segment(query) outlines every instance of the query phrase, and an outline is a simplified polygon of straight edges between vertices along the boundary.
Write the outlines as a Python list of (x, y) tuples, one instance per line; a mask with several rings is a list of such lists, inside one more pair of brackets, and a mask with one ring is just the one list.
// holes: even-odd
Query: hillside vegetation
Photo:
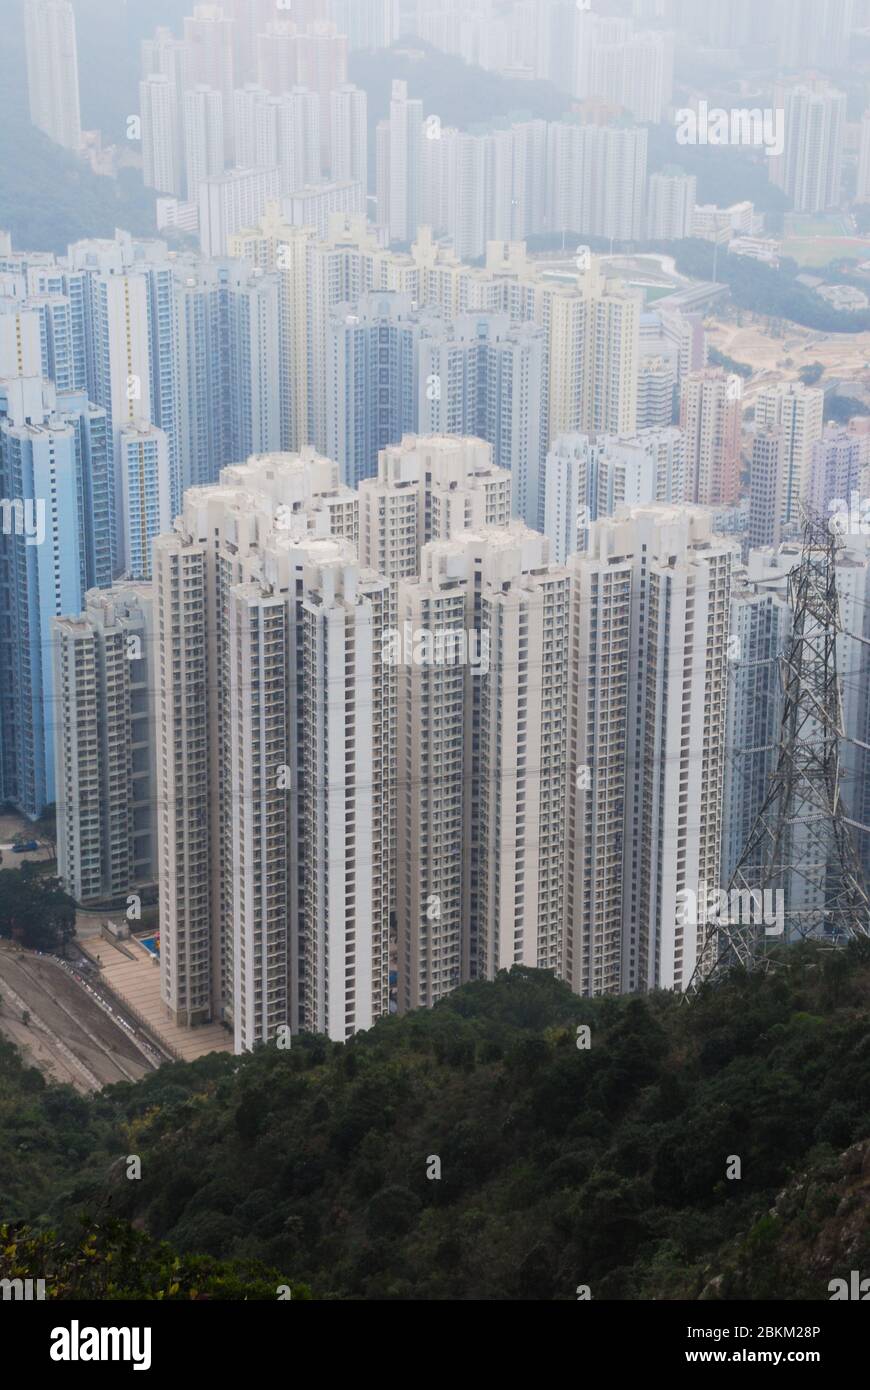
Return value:
[[(165, 1068), (134, 1085), (118, 1085), (89, 1100), (45, 1083), (6, 1049), (0, 1061), (0, 1217), (73, 1239), (83, 1217), (99, 1229), (108, 1217), (131, 1223), (180, 1253), (281, 1269), (320, 1299), (574, 1299), (578, 1285), (588, 1285), (593, 1298), (825, 1298), (829, 1279), (869, 1263), (867, 1138), (870, 1133), (870, 948), (828, 954), (810, 945), (792, 950), (775, 976), (735, 979), (689, 1008), (669, 996), (582, 1001), (545, 973), (522, 969), (459, 990), (435, 1009), (383, 1020), (345, 1047), (311, 1035), (237, 1059), (222, 1053)], [(128, 1178), (130, 1156), (141, 1159), (141, 1178)]]
[(65, 253), (70, 242), (87, 237), (111, 237), (118, 226), (140, 235), (155, 233), (155, 195), (143, 187), (141, 174), (134, 169), (124, 170), (117, 180), (94, 174), (86, 162), (57, 145), (30, 123), (26, 89), (23, 31), (17, 19), (6, 27), (0, 49), (0, 123), (6, 155), (0, 187), (0, 228), (11, 232), (15, 249)]

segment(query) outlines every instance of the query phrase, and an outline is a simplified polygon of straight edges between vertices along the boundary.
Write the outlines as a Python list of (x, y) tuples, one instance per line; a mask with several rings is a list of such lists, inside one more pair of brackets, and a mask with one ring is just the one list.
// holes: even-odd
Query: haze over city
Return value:
[[(0, 292), (0, 1276), (4, 1302), (73, 1302), (95, 1327), (54, 1321), (51, 1362), (118, 1360), (158, 1372), (170, 1360), (156, 1301), (623, 1301), (682, 1306), (664, 1328), (667, 1357), (706, 1361), (695, 1342), (724, 1342), (720, 1360), (837, 1363), (823, 1303), (870, 1298), (870, 1092), (867, 1075), (870, 902), (870, 0), (234, 0), (3, 0)], [(100, 1334), (102, 1303), (141, 1303), (115, 1346)], [(803, 1331), (792, 1317), (731, 1316), (729, 1302), (806, 1305)]]

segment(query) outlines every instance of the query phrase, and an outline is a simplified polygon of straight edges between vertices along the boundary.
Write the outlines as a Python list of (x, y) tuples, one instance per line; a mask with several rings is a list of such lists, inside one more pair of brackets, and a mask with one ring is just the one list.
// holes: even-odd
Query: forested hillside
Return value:
[[(15, 249), (65, 252), (70, 242), (85, 237), (112, 236), (117, 226), (141, 235), (155, 233), (155, 194), (143, 187), (141, 175), (136, 169), (124, 170), (117, 180), (94, 174), (86, 162), (55, 144), (29, 122), (23, 30), (20, 12), (15, 12), (5, 26), (0, 51), (0, 129), (4, 150), (15, 151), (15, 158), (4, 161), (0, 192), (0, 228), (11, 232)], [(83, 96), (87, 95), (88, 85), (82, 75)], [(105, 80), (95, 75), (98, 87)]]
[(259, 1263), (311, 1289), (314, 1299), (574, 1299), (581, 1284), (596, 1298), (827, 1298), (827, 1281), (869, 1263), (870, 1133), (870, 950), (854, 947), (839, 955), (808, 946), (794, 949), (776, 976), (736, 979), (690, 1008), (667, 995), (584, 1002), (546, 974), (524, 969), (461, 989), (432, 1011), (386, 1019), (345, 1047), (311, 1036), (240, 1059), (217, 1053), (194, 1064), (168, 1066), (138, 1084), (116, 1086), (90, 1101), (45, 1083), (5, 1051), (0, 1062), (0, 1216), (77, 1239), (83, 1214), (99, 1244), (107, 1219), (122, 1218), (188, 1256)]

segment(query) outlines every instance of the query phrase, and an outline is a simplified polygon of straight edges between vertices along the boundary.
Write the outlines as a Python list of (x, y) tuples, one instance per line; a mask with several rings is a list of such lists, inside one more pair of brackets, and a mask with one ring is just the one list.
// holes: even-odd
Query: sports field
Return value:
[(854, 236), (854, 224), (851, 219), (838, 215), (823, 215), (793, 214), (786, 217), (782, 253), (805, 266), (822, 266), (839, 257), (855, 257), (861, 260), (870, 259), (870, 239)]
[(870, 258), (870, 239), (843, 236), (839, 237), (833, 236), (814, 237), (806, 236), (788, 236), (782, 246), (782, 254), (793, 259), (803, 266), (810, 267), (827, 265), (830, 261), (842, 257), (853, 257), (863, 261)]

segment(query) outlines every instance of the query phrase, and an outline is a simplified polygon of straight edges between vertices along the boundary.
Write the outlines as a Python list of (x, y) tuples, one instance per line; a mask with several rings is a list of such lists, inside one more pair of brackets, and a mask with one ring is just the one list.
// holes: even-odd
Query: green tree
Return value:
[(823, 364), (817, 361), (800, 369), (799, 378), (804, 385), (811, 386), (819, 381), (824, 373), (824, 368)]
[(64, 950), (75, 932), (76, 909), (74, 901), (62, 890), (58, 879), (45, 876), (37, 864), (30, 862), (15, 870), (0, 870), (0, 938), (10, 939), (27, 948), (44, 951)]

